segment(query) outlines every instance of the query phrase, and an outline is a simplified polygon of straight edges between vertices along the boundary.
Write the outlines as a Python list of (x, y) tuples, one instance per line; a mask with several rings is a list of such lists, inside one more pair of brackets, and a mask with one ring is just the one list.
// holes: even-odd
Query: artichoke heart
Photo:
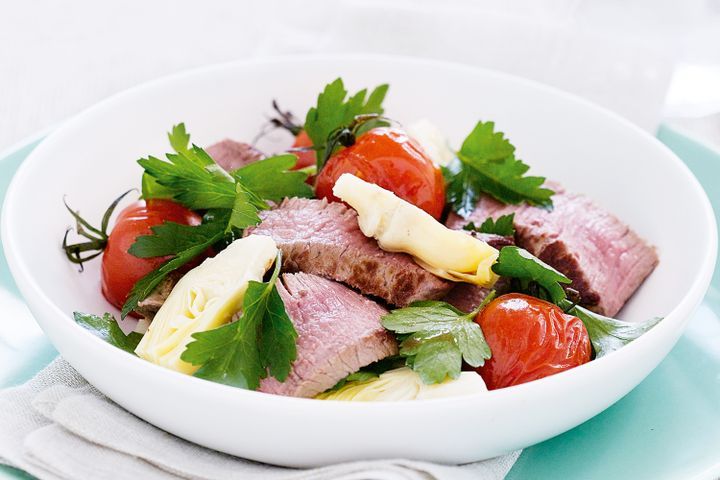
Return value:
[(314, 398), (324, 400), (357, 401), (397, 401), (452, 397), (487, 391), (485, 384), (480, 375), (474, 372), (462, 372), (459, 378), (454, 380), (449, 379), (441, 383), (430, 385), (424, 384), (418, 374), (408, 367), (403, 367), (382, 373), (379, 377), (368, 380), (348, 383), (338, 389), (319, 394)]
[(235, 241), (214, 257), (209, 258), (183, 276), (160, 308), (135, 351), (139, 357), (167, 368), (190, 374), (199, 368), (181, 360), (180, 357), (187, 345), (192, 340), (191, 335), (218, 327), (228, 322), (240, 310), (249, 281), (261, 281), (264, 274), (277, 257), (278, 249), (273, 239), (267, 236), (251, 235)]
[(406, 127), (406, 129), (412, 138), (418, 142), (424, 151), (437, 165), (446, 166), (455, 158), (455, 154), (452, 150), (446, 138), (438, 128), (427, 119), (423, 118)]
[(418, 264), (435, 275), (453, 281), (470, 283), (489, 288), (497, 281), (497, 275), (490, 269), (497, 259), (499, 252), (488, 244), (463, 232), (447, 228), (427, 213), (375, 184), (368, 183), (353, 175), (347, 173), (340, 176), (333, 189), (333, 193), (351, 206), (357, 211), (359, 226), (364, 235), (375, 238), (383, 250), (395, 252), (404, 252), (412, 255)]

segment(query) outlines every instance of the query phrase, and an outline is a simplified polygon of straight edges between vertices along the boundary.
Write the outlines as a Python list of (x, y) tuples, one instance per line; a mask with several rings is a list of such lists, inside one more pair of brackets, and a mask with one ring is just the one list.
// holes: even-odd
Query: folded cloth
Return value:
[(518, 457), (519, 452), (472, 464), (453, 466), (398, 459), (353, 462), (312, 469), (293, 469), (257, 463), (213, 451), (173, 436), (141, 420), (112, 402), (84, 380), (66, 361), (58, 358), (26, 384), (0, 391), (0, 462), (24, 470), (40, 479), (63, 480), (86, 479), (136, 479), (159, 480), (185, 478), (206, 480), (259, 479), (315, 480), (336, 479), (348, 480), (363, 479), (393, 480), (470, 479), (503, 479)]

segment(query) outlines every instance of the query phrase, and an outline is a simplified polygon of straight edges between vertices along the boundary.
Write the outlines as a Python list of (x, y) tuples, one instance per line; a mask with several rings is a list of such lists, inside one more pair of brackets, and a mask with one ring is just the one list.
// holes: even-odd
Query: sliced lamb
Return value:
[(206, 148), (206, 152), (224, 169), (229, 172), (261, 159), (265, 156), (250, 144), (239, 142), (229, 139), (225, 139)]
[(291, 198), (284, 201), (278, 208), (259, 213), (262, 221), (257, 227), (247, 229), (246, 234), (269, 235), (275, 240), (283, 254), (283, 268), (289, 271), (301, 271), (318, 275), (345, 283), (365, 294), (380, 297), (392, 305), (403, 306), (417, 300), (440, 299), (451, 289), (451, 282), (439, 278), (417, 265), (408, 254), (387, 252), (379, 248), (376, 241), (363, 235), (358, 226), (356, 212), (341, 203), (329, 203), (325, 200)]
[(512, 236), (504, 236), (493, 234), (480, 233), (476, 232), (470, 232), (474, 237), (479, 239), (483, 241), (493, 247), (499, 250), (505, 246), (511, 246), (516, 244)]
[(617, 313), (659, 262), (656, 251), (620, 220), (597, 205), (585, 196), (567, 192), (560, 186), (552, 185), (556, 193), (553, 197), (554, 208), (550, 210), (525, 205), (515, 206), (502, 204), (488, 197), (482, 197), (474, 211), (467, 220), (454, 215), (449, 218), (447, 224), (452, 228), (458, 228), (468, 221), (481, 222), (490, 217), (496, 218), (515, 212), (516, 243), (566, 275), (573, 281), (572, 287), (580, 292), (582, 304), (604, 315), (613, 316)]
[(380, 322), (381, 316), (387, 313), (386, 309), (339, 283), (306, 273), (283, 274), (277, 288), (298, 334), (297, 345), (297, 358), (293, 364), (289, 377), (282, 383), (274, 378), (267, 378), (262, 381), (259, 390), (264, 392), (297, 397), (312, 397), (332, 387), (341, 379), (367, 365), (397, 353), (397, 345), (394, 337), (383, 328)]
[(178, 272), (173, 272), (162, 280), (149, 296), (139, 302), (135, 311), (136, 313), (150, 320), (152, 319), (163, 304), (182, 275)]
[(457, 283), (442, 300), (452, 305), (461, 311), (467, 313), (474, 311), (482, 302), (490, 292), (492, 288), (486, 288), (475, 285), (464, 283)]

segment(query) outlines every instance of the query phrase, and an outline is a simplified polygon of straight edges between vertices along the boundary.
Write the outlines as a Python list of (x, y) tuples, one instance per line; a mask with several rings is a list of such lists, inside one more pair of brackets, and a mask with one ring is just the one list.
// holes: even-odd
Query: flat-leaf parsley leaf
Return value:
[(513, 237), (515, 232), (514, 225), (514, 213), (509, 213), (511, 214), (501, 216), (496, 220), (489, 216), (479, 227), (474, 224), (474, 222), (470, 222), (463, 227), (464, 230), (471, 231), (475, 231), (481, 233)]
[(595, 358), (601, 357), (618, 349), (643, 335), (661, 321), (663, 317), (656, 317), (640, 322), (627, 322), (598, 314), (578, 305), (573, 305), (569, 300), (564, 299), (559, 304), (566, 312), (579, 318), (585, 325), (595, 352)]
[(444, 170), (448, 181), (447, 190), (447, 198), (453, 209), (462, 216), (467, 216), (475, 207), (482, 192), (506, 204), (519, 204), (523, 202), (544, 207), (551, 207), (553, 191), (542, 187), (545, 181), (545, 177), (525, 176), (530, 167), (514, 156), (515, 147), (504, 137), (503, 132), (494, 132), (494, 122), (480, 121), (464, 141), (456, 159)]
[(544, 298), (556, 303), (565, 298), (566, 294), (561, 284), (570, 284), (571, 280), (561, 273), (543, 262), (525, 250), (515, 246), (506, 246), (501, 249), (497, 260), (491, 269), (498, 275), (519, 280), (521, 290), (528, 290), (532, 281), (544, 290), (547, 294)]
[(168, 153), (166, 161), (151, 156), (137, 161), (145, 170), (143, 177), (143, 198), (171, 198), (194, 210), (211, 211), (212, 220), (197, 226), (185, 226), (167, 222), (152, 229), (152, 234), (138, 237), (129, 250), (131, 254), (144, 258), (170, 255), (174, 256), (157, 269), (138, 281), (133, 288), (122, 310), (123, 317), (136, 308), (139, 301), (147, 297), (160, 282), (172, 271), (184, 265), (222, 240), (229, 241), (241, 234), (242, 230), (260, 222), (258, 211), (269, 208), (269, 202), (278, 202), (286, 197), (312, 197), (312, 189), (305, 183), (308, 173), (291, 170), (298, 159), (293, 155), (281, 155), (260, 160), (229, 173), (225, 172), (202, 148), (190, 144), (190, 137), (183, 123), (174, 126), (167, 137), (175, 153)]
[(233, 386), (254, 390), (258, 388), (260, 380), (270, 375), (282, 382), (286, 379), (297, 354), (296, 345), (297, 333), (285, 310), (283, 302), (277, 290), (276, 285), (280, 269), (281, 257), (278, 255), (274, 271), (268, 282), (250, 281), (243, 302), (242, 316), (236, 321), (215, 329), (192, 334), (194, 341), (188, 344), (180, 359), (200, 367), (194, 375), (201, 378)]
[(429, 384), (444, 382), (447, 378), (456, 379), (460, 376), (463, 360), (473, 367), (482, 366), (491, 356), (491, 352), (480, 327), (474, 320), (478, 312), (495, 296), (492, 292), (475, 311), (468, 313), (462, 312), (448, 303), (437, 301), (414, 302), (410, 306), (392, 311), (381, 319), (383, 327), (396, 333), (400, 342), (400, 355), (406, 358), (406, 364), (418, 373), (424, 383)]
[[(373, 114), (383, 114), (382, 103), (390, 85), (384, 84), (377, 87), (367, 97), (367, 89), (363, 89), (346, 99), (348, 92), (345, 88), (341, 78), (338, 78), (325, 87), (318, 97), (316, 105), (307, 111), (304, 128), (312, 142), (316, 152), (316, 156), (319, 162), (325, 158), (325, 151), (330, 134), (342, 127), (349, 126), (358, 115)], [(318, 165), (318, 172), (322, 166)]]
[(127, 335), (121, 330), (115, 319), (110, 313), (106, 313), (102, 316), (78, 312), (74, 312), (73, 316), (76, 323), (77, 323), (98, 337), (115, 346), (129, 353), (134, 354), (135, 349), (142, 338), (140, 333), (132, 332)]

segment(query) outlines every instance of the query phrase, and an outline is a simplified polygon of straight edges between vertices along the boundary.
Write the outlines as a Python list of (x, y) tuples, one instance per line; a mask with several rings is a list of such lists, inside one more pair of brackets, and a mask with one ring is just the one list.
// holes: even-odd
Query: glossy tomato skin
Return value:
[(128, 250), (138, 236), (151, 234), (151, 227), (161, 224), (165, 221), (178, 223), (186, 225), (197, 225), (201, 223), (201, 217), (190, 210), (172, 201), (157, 199), (156, 200), (138, 201), (130, 205), (120, 212), (103, 253), (101, 271), (101, 290), (106, 299), (117, 308), (121, 308), (134, 284), (141, 278), (157, 268), (167, 257), (139, 258), (129, 254)]
[[(297, 170), (316, 165), (316, 154), (314, 150), (300, 150), (292, 152), (292, 153), (297, 156), (297, 160), (296, 164), (293, 168), (293, 170)], [(292, 146), (293, 148), (312, 147), (313, 145), (312, 141), (303, 129), (296, 137)], [(307, 185), (313, 186), (315, 182), (315, 175), (309, 175), (306, 180)]]
[[(294, 169), (300, 169), (315, 165), (316, 163), (316, 156), (314, 150), (302, 150), (293, 152), (297, 157), (298, 159)], [(313, 143), (305, 131), (303, 130), (296, 136), (292, 148), (312, 147)]]
[(350, 173), (364, 180), (378, 185), (393, 192), (398, 196), (424, 210), (438, 220), (443, 212), (445, 201), (445, 190), (444, 181), (440, 168), (422, 151), (421, 147), (402, 130), (385, 127), (372, 129), (359, 137), (355, 144), (340, 151), (331, 157), (318, 176), (316, 183), (316, 197), (335, 201), (339, 201), (332, 193), (332, 189), (337, 179), (344, 173)]
[(591, 360), (591, 344), (587, 330), (579, 318), (566, 314), (554, 304), (522, 294), (508, 294), (499, 297), (488, 304), (475, 318), (481, 327), (492, 352), (492, 357), (477, 369), (489, 389), (503, 388), (542, 378), (583, 364)]

